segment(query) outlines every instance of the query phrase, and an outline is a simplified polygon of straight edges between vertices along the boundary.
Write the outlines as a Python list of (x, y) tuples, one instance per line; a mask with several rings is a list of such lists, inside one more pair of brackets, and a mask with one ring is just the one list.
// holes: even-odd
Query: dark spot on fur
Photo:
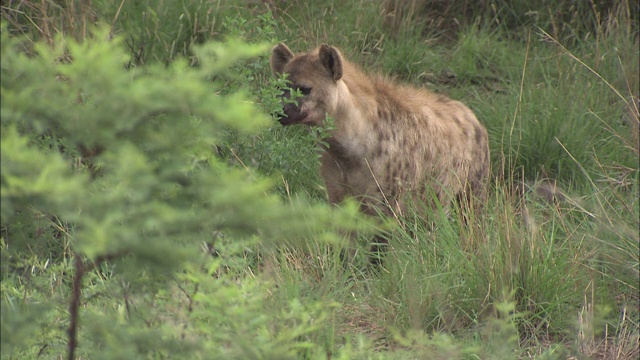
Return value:
[(395, 183), (396, 179), (398, 175), (398, 172), (402, 169), (399, 169), (396, 165), (391, 172), (391, 179), (390, 183)]
[(375, 121), (373, 124), (373, 131), (379, 134), (380, 132), (380, 121)]
[(413, 155), (417, 153), (419, 149), (419, 144), (415, 141), (411, 143), (409, 147), (410, 151), (411, 154)]
[(385, 184), (390, 184), (392, 179), (392, 175), (389, 167), (387, 166), (384, 179)]
[(382, 131), (378, 131), (378, 142), (381, 143), (382, 143), (388, 140), (386, 134), (387, 136), (386, 132)]
[(438, 119), (442, 119), (443, 117), (441, 112), (435, 109), (433, 110), (435, 118)]
[(395, 176), (394, 179), (396, 182), (403, 179), (405, 174), (406, 174), (407, 170), (406, 164), (404, 162), (400, 162), (398, 166), (398, 171), (397, 171)]
[(408, 160), (405, 166), (405, 171), (403, 179), (403, 181), (409, 181), (411, 177), (411, 174), (415, 174), (417, 171), (415, 162)]
[(461, 162), (460, 158), (455, 158), (453, 161), (453, 169), (457, 172), (462, 166), (461, 167)]
[(482, 128), (478, 125), (476, 123), (475, 128), (475, 139), (476, 143), (480, 144), (483, 143), (484, 138)]
[(424, 154), (424, 162), (425, 164), (429, 164), (431, 163), (433, 159), (432, 160), (432, 155), (430, 151), (425, 151)]
[(472, 187), (475, 189), (481, 188), (483, 179), (486, 177), (486, 167), (482, 166), (475, 171), (471, 180), (472, 182)]
[(386, 112), (379, 108), (378, 108), (377, 112), (377, 116), (379, 120), (387, 119), (387, 115)]

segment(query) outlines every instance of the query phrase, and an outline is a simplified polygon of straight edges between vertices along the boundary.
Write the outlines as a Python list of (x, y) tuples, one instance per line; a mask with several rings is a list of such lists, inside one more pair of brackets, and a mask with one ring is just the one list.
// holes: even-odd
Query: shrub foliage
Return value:
[[(270, 341), (269, 316), (246, 328), (243, 310), (259, 306), (261, 290), (253, 293), (255, 298), (243, 299), (244, 289), (259, 286), (248, 282), (240, 288), (213, 281), (212, 276), (223, 277), (220, 259), (202, 253), (200, 243), (214, 256), (219, 247), (225, 248), (227, 257), (255, 244), (257, 234), (262, 244), (299, 239), (314, 228), (327, 230), (331, 214), (324, 205), (300, 210), (296, 204), (285, 205), (277, 196), (269, 194), (273, 183), (242, 170), (232, 168), (219, 158), (216, 145), (229, 130), (248, 135), (268, 125), (269, 118), (240, 91), (216, 91), (230, 75), (230, 67), (241, 59), (266, 52), (266, 45), (248, 45), (231, 39), (224, 43), (210, 43), (193, 49), (199, 60), (198, 67), (190, 67), (184, 58), (172, 62), (169, 67), (153, 65), (126, 71), (128, 59), (120, 40), (103, 30), (84, 43), (59, 36), (52, 46), (37, 43), (32, 57), (20, 51), (20, 39), (2, 35), (2, 184), (3, 276), (21, 283), (21, 273), (52, 271), (51, 264), (30, 264), (20, 254), (30, 248), (38, 256), (49, 257), (59, 268), (63, 289), (54, 286), (46, 293), (29, 293), (25, 298), (3, 281), (2, 352), (20, 354), (35, 343), (45, 352), (60, 352), (66, 333), (69, 359), (77, 351), (82, 357), (95, 355), (90, 349), (103, 349), (103, 358), (128, 358), (153, 353), (185, 354), (204, 351), (210, 346), (226, 348), (230, 357), (266, 352), (287, 356), (309, 329), (284, 329), (272, 335), (292, 340), (275, 347)], [(107, 301), (105, 313), (91, 311), (82, 315), (83, 304), (115, 295), (114, 291), (124, 293), (115, 309)], [(256, 331), (267, 337), (263, 342), (236, 343), (235, 332)], [(183, 330), (169, 318), (192, 315), (203, 328)], [(173, 314), (163, 314), (157, 302), (171, 302), (179, 311)], [(41, 331), (55, 331), (58, 341), (31, 336)], [(70, 320), (64, 319), (55, 309), (69, 305)], [(220, 340), (206, 345), (195, 339), (200, 335)], [(56, 331), (37, 326), (52, 321), (60, 326)], [(309, 311), (321, 319), (322, 308), (312, 304)], [(218, 322), (216, 331), (205, 327)], [(209, 310), (204, 311), (193, 303), (197, 302)], [(151, 305), (148, 311), (134, 308)], [(287, 317), (308, 316), (305, 312)], [(53, 300), (41, 297), (49, 292)], [(290, 304), (303, 310), (306, 305)], [(80, 342), (75, 340), (80, 328)]]

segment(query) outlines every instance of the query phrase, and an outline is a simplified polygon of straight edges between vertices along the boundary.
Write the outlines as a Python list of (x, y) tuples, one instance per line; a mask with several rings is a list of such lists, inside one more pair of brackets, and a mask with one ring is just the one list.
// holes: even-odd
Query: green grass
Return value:
[[(323, 42), (339, 45), (347, 56), (368, 70), (447, 94), (468, 104), (489, 130), (493, 176), (490, 197), (481, 214), (466, 225), (442, 215), (428, 225), (412, 217), (390, 220), (383, 230), (390, 239), (381, 267), (369, 267), (366, 251), (371, 234), (359, 234), (360, 251), (352, 264), (345, 264), (339, 243), (322, 232), (306, 236), (289, 247), (259, 232), (250, 239), (222, 235), (215, 241), (220, 257), (201, 256), (176, 277), (144, 272), (133, 278), (118, 276), (119, 262), (94, 271), (85, 281), (80, 358), (94, 358), (90, 345), (129, 353), (140, 351), (123, 345), (157, 336), (183, 349), (191, 348), (223, 358), (462, 359), (545, 359), (584, 358), (635, 359), (640, 345), (639, 280), (640, 269), (638, 124), (622, 120), (629, 96), (638, 96), (638, 20), (618, 11), (593, 26), (595, 14), (580, 6), (573, 17), (567, 13), (547, 18), (522, 17), (523, 6), (506, 2), (490, 15), (503, 21), (464, 20), (454, 35), (438, 39), (439, 30), (424, 30), (430, 24), (410, 18), (398, 31), (386, 25), (378, 2), (349, 0), (342, 3), (313, 1), (274, 2), (273, 17), (259, 1), (230, 6), (222, 2), (185, 2), (175, 8), (161, 2), (126, 2), (114, 26), (132, 53), (144, 51), (135, 66), (153, 62), (170, 63), (179, 55), (190, 55), (188, 45), (232, 35), (251, 41), (285, 42), (295, 50), (305, 51)], [(42, 218), (36, 230), (20, 227), (20, 217), (2, 231), (2, 324), (22, 324), (27, 338), (14, 333), (7, 348), (3, 339), (2, 358), (60, 358), (66, 347), (67, 306), (72, 268), (69, 225)], [(253, 136), (225, 132), (216, 151), (225, 161), (257, 177), (269, 176), (284, 202), (324, 203), (323, 186), (318, 174), (317, 139), (302, 128), (280, 128), (275, 125)], [(268, 113), (278, 106), (268, 88), (273, 87), (266, 55), (236, 65), (233, 76), (213, 80), (250, 94)], [(28, 27), (27, 18), (37, 20), (42, 9), (35, 6), (19, 13), (3, 9), (3, 18), (17, 29), (28, 29), (29, 41), (50, 36)], [(97, 1), (94, 9), (75, 9), (78, 19), (94, 14), (110, 24), (117, 15)], [(70, 13), (63, 6), (49, 26), (70, 32)], [(556, 181), (563, 194), (555, 202), (544, 201), (542, 184)], [(152, 359), (170, 357), (172, 347), (148, 350)], [(126, 323), (136, 331), (111, 335), (108, 329)], [(553, 24), (568, 17), (572, 29), (554, 29)], [(141, 18), (142, 9), (154, 9), (152, 17)], [(30, 247), (28, 239), (47, 237)]]

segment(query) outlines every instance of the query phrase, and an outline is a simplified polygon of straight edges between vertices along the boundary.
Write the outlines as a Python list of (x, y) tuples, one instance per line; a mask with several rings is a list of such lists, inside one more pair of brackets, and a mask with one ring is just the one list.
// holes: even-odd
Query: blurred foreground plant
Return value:
[[(253, 288), (254, 294), (248, 297), (224, 276), (219, 260), (200, 251), (200, 243), (210, 247), (220, 236), (235, 243), (229, 250), (237, 255), (255, 243), (270, 244), (287, 240), (298, 241), (314, 234), (325, 240), (338, 239), (333, 230), (352, 227), (356, 210), (348, 207), (339, 214), (324, 206), (310, 207), (301, 203), (285, 204), (271, 192), (272, 182), (233, 168), (218, 158), (216, 144), (228, 129), (248, 134), (257, 132), (268, 123), (268, 119), (241, 91), (220, 93), (221, 80), (230, 75), (234, 62), (266, 52), (268, 44), (248, 45), (235, 40), (207, 44), (193, 49), (199, 60), (198, 67), (190, 67), (184, 58), (172, 62), (168, 68), (156, 63), (126, 71), (127, 58), (119, 38), (110, 38), (106, 28), (82, 43), (60, 37), (51, 44), (36, 43), (34, 57), (20, 51), (20, 38), (9, 38), (4, 28), (2, 32), (2, 157), (1, 161), (2, 247), (2, 357), (34, 354), (33, 347), (62, 353), (62, 325), (57, 330), (44, 330), (47, 321), (64, 316), (63, 306), (68, 300), (69, 322), (62, 320), (67, 331), (67, 357), (128, 358), (158, 354), (189, 357), (206, 351), (228, 349), (226, 357), (241, 357), (268, 349), (292, 357), (306, 329), (289, 328), (269, 333), (269, 322), (280, 315), (274, 314), (247, 326), (231, 326), (255, 315), (231, 310), (215, 313), (198, 311), (198, 300), (209, 310), (211, 304), (247, 303), (245, 308), (261, 310), (260, 302), (269, 283), (248, 283), (239, 288)], [(51, 268), (50, 261), (61, 265), (60, 277), (66, 286), (58, 298), (48, 299), (39, 290), (21, 298), (19, 285), (28, 283), (20, 272), (27, 257), (44, 258), (42, 269)], [(194, 315), (209, 324), (187, 337), (187, 325), (177, 326), (167, 318)], [(82, 300), (81, 293), (89, 290), (108, 294), (105, 302), (94, 308), (95, 299)], [(261, 334), (263, 340), (234, 344), (241, 339), (236, 332)], [(309, 310), (319, 318), (323, 310), (310, 303)], [(163, 305), (177, 307), (180, 311), (163, 311)], [(214, 336), (218, 327), (230, 336)], [(173, 278), (178, 285), (171, 290), (167, 285)], [(88, 322), (78, 316), (85, 307)], [(276, 346), (279, 337), (291, 340)], [(308, 315), (302, 310), (295, 315), (302, 318)], [(310, 320), (300, 320), (303, 328)]]

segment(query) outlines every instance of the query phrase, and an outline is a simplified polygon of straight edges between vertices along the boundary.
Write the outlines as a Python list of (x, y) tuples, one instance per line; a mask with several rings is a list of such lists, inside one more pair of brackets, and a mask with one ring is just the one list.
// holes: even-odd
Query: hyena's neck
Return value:
[(335, 122), (335, 128), (332, 132), (332, 136), (328, 139), (329, 147), (328, 151), (340, 158), (355, 160), (368, 158), (375, 146), (375, 134), (374, 123), (377, 106), (374, 95), (375, 91), (367, 78), (363, 74), (360, 78), (347, 77), (339, 82), (338, 103), (332, 116)]

